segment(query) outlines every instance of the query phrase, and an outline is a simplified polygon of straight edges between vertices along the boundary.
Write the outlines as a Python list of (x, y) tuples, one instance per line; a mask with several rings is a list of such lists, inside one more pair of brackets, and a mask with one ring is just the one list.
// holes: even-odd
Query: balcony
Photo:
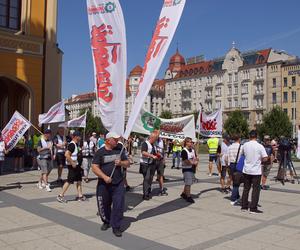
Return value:
[(255, 90), (254, 96), (263, 96), (264, 94), (263, 90)]
[(206, 84), (205, 86), (205, 90), (212, 89), (213, 87), (213, 85), (211, 84)]

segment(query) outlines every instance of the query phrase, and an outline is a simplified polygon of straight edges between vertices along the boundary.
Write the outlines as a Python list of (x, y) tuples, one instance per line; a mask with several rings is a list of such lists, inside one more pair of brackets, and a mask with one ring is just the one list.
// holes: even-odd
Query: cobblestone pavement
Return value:
[[(97, 182), (95, 176), (91, 175), (92, 181), (83, 184), (84, 193), (88, 196), (88, 201), (83, 202), (75, 201), (75, 187), (71, 186), (67, 197), (69, 201), (66, 205), (56, 202), (56, 196), (60, 191), (62, 187), (55, 187), (51, 193), (36, 188), (39, 172), (35, 171), (0, 176), (0, 241), (0, 249), (86, 249), (133, 249), (245, 249), (299, 249), (300, 231), (300, 185), (288, 183), (284, 186), (280, 183), (273, 180), (278, 167), (274, 166), (270, 175), (270, 190), (262, 190), (260, 198), (260, 208), (265, 213), (257, 215), (241, 212), (240, 207), (230, 205), (229, 196), (219, 192), (219, 176), (207, 177), (207, 155), (200, 155), (200, 168), (196, 175), (198, 181), (191, 187), (195, 198), (195, 204), (189, 204), (179, 198), (183, 185), (181, 170), (170, 169), (171, 164), (168, 158), (165, 175), (169, 179), (166, 183), (169, 196), (158, 196), (158, 184), (154, 182), (153, 198), (149, 201), (142, 201), (142, 177), (138, 172), (138, 164), (134, 164), (128, 171), (128, 181), (135, 190), (126, 194), (126, 209), (123, 228), (125, 231), (122, 238), (115, 238), (110, 229), (104, 233), (100, 229), (100, 220), (97, 216), (95, 189)], [(56, 179), (56, 168), (50, 175), (51, 182)], [(295, 163), (296, 169), (300, 171), (300, 163)], [(64, 170), (64, 177), (68, 171)]]

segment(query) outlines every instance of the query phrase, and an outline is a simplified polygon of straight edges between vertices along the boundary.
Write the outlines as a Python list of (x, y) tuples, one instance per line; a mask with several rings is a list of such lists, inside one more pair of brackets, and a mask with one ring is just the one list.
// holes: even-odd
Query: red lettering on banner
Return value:
[(171, 133), (179, 133), (183, 131), (184, 125), (185, 124), (179, 123), (163, 123), (165, 124), (161, 124), (160, 129), (162, 132)]
[(217, 124), (216, 119), (211, 120), (203, 121), (202, 113), (201, 112), (200, 121), (201, 125), (204, 130), (210, 130), (212, 131), (217, 129)]
[[(111, 102), (113, 98), (113, 94), (110, 90), (110, 88), (113, 84), (110, 78), (111, 75), (107, 69), (110, 65), (110, 60), (112, 64), (116, 64), (118, 57), (117, 48), (122, 44), (118, 43), (107, 43), (107, 36), (113, 34), (113, 30), (111, 25), (102, 24), (98, 27), (95, 25), (92, 26), (91, 37), (91, 44), (93, 52), (94, 59), (96, 71), (96, 78), (97, 96), (101, 99), (108, 103)], [(109, 49), (112, 51), (109, 53)]]
[(7, 133), (3, 134), (3, 137), (5, 144), (8, 144), (11, 140), (14, 135), (18, 132), (20, 128), (24, 123), (24, 121), (22, 120), (16, 119), (14, 123), (12, 125), (11, 129), (5, 132)]
[(168, 23), (170, 20), (170, 19), (166, 17), (162, 17), (158, 22), (154, 33), (151, 41), (150, 46), (146, 55), (146, 57), (144, 67), (140, 81), (140, 85), (143, 82), (145, 73), (147, 70), (149, 61), (151, 61), (151, 59), (156, 57), (163, 47), (168, 38), (167, 36), (161, 36), (160, 34), (162, 29), (168, 27)]

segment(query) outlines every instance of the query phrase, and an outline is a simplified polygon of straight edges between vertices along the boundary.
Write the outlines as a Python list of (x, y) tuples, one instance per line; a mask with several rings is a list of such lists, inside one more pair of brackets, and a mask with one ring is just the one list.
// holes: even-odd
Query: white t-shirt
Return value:
[(228, 149), (229, 145), (228, 147), (224, 142), (222, 142), (221, 149), (221, 164), (222, 166), (226, 166), (226, 157), (228, 153)]
[(261, 159), (267, 157), (268, 157), (264, 147), (256, 141), (255, 140), (251, 140), (243, 145), (242, 152), (243, 155), (244, 153), (245, 159), (243, 173), (251, 175), (260, 175), (262, 174), (261, 163)]

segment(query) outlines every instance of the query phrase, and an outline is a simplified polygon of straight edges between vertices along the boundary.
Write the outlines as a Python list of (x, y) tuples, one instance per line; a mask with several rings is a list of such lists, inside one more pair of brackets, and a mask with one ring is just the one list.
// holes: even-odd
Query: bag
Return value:
[(235, 172), (234, 172), (232, 177), (233, 181), (233, 186), (240, 186), (240, 184), (244, 182), (244, 177), (243, 173), (237, 171)]
[(236, 165), (236, 171), (242, 173), (243, 171), (244, 166), (245, 156), (243, 155), (242, 154), (239, 160)]
[(139, 173), (145, 175), (149, 166), (149, 165), (144, 163), (140, 163)]

